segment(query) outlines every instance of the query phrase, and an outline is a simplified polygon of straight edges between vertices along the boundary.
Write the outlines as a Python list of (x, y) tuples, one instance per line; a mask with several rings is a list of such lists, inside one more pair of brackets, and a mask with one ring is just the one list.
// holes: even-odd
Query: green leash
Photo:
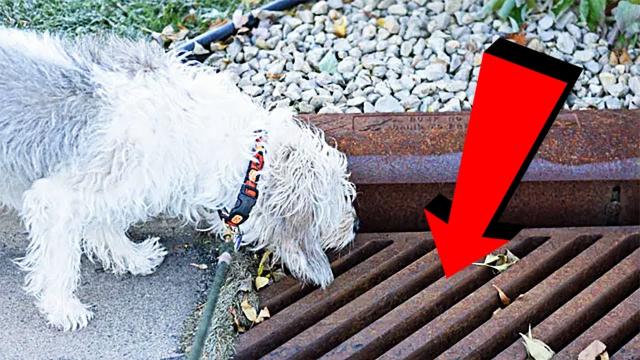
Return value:
[(219, 256), (214, 277), (210, 286), (206, 304), (195, 335), (189, 358), (191, 360), (200, 360), (202, 356), (204, 346), (220, 292), (222, 286), (225, 280), (227, 271), (231, 262), (234, 249), (233, 241), (228, 241), (225, 235), (225, 240), (221, 246), (221, 255)]

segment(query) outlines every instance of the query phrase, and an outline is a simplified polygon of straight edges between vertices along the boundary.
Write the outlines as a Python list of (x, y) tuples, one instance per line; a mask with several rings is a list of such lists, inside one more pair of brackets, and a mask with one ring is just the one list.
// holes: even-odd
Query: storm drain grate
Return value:
[[(373, 358), (392, 359), (526, 359), (526, 354), (518, 333), (526, 333), (530, 324), (535, 337), (542, 340), (558, 353), (558, 359), (573, 359), (594, 340), (602, 340), (613, 359), (640, 359), (640, 226), (612, 227), (525, 229), (504, 247), (522, 259), (503, 273), (497, 274), (485, 267), (471, 266), (449, 279), (445, 279), (429, 233), (372, 233), (359, 235), (350, 251), (335, 258), (332, 264), (337, 278), (327, 290), (305, 287), (288, 278), (262, 291), (262, 305), (270, 309), (272, 317), (238, 338), (236, 359), (369, 359)], [(504, 291), (513, 301), (508, 305), (502, 304), (495, 287)]]

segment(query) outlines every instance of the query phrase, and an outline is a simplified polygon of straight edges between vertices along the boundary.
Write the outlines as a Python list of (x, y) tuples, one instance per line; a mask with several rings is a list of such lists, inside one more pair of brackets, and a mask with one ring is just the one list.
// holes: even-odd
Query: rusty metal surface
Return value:
[[(469, 113), (407, 113), (402, 114), (329, 114), (306, 116), (309, 120), (324, 129), (329, 137), (335, 138), (340, 148), (348, 154), (353, 181), (357, 184), (359, 193), (358, 204), (364, 232), (415, 231), (427, 229), (420, 216), (423, 205), (440, 192), (450, 195), (457, 174)], [(640, 218), (640, 110), (587, 110), (560, 113), (504, 214), (510, 215), (512, 221), (531, 227), (570, 226), (601, 226), (606, 224), (606, 216), (603, 210), (615, 186), (621, 186), (621, 211), (617, 225), (638, 225)], [(387, 214), (402, 214), (390, 218)]]
[[(639, 356), (640, 352), (640, 334), (638, 334), (611, 357), (612, 360), (637, 360)], [(639, 322), (636, 320), (636, 324)]]
[[(614, 350), (616, 355), (620, 355), (624, 354), (628, 355), (635, 354), (637, 360), (640, 353), (640, 314), (640, 290), (636, 290), (634, 293), (625, 299), (612, 310), (603, 317), (569, 344), (558, 352), (559, 358), (577, 358), (578, 354), (596, 339), (607, 345), (610, 355)], [(629, 339), (635, 335), (635, 341)], [(627, 357), (628, 360), (633, 357)]]
[[(622, 299), (633, 292), (637, 282), (640, 271), (638, 267), (640, 263), (640, 250), (636, 250), (619, 264), (599, 278), (588, 287), (535, 327), (532, 323), (534, 337), (543, 341), (553, 349), (562, 349), (597, 320), (609, 312), (616, 304), (616, 300)], [(505, 360), (526, 359), (527, 355), (523, 345), (518, 341), (496, 356), (496, 360)], [(595, 334), (601, 342), (604, 334)], [(492, 319), (490, 326), (496, 326), (496, 320)], [(501, 316), (508, 319), (510, 315), (505, 313)], [(521, 311), (513, 308), (509, 306), (508, 310)]]
[[(236, 350), (236, 359), (252, 359), (266, 354), (324, 317), (342, 306), (381, 281), (390, 276), (434, 248), (433, 241), (424, 233), (406, 233), (393, 236), (393, 243), (336, 279), (331, 287), (324, 290), (317, 289), (289, 306), (283, 311), (277, 313), (268, 320), (258, 325), (251, 331), (243, 335), (239, 346)], [(387, 234), (381, 238), (390, 238)]]
[[(640, 220), (640, 181), (568, 181), (566, 182), (527, 182), (521, 183), (507, 207), (501, 221), (522, 224), (527, 227), (603, 226), (607, 224), (606, 206), (610, 201), (613, 187), (619, 186), (621, 190), (621, 203), (618, 225), (637, 225)], [(426, 203), (440, 193), (452, 198), (454, 184), (396, 184), (358, 185), (357, 206), (362, 232), (425, 231), (427, 227), (422, 210)]]
[[(355, 258), (348, 255), (336, 259), (334, 265), (347, 263), (333, 285), (325, 290), (315, 290), (280, 301), (274, 316), (238, 338), (236, 359), (299, 359), (372, 359), (492, 358), (517, 359), (523, 356), (518, 334), (532, 324), (534, 336), (546, 340), (555, 350), (572, 358), (596, 337), (605, 343), (616, 356), (638, 355), (638, 305), (640, 253), (640, 226), (525, 230), (505, 246), (521, 257), (520, 261), (503, 273), (495, 274), (489, 269), (475, 266), (469, 267), (450, 279), (444, 279), (429, 234), (373, 234), (359, 235)], [(270, 288), (270, 297), (300, 285), (279, 283)], [(502, 304), (493, 285), (498, 286), (514, 300), (507, 306)], [(367, 242), (386, 244), (364, 251)]]
[[(455, 175), (466, 132), (469, 116), (468, 112), (450, 113), (341, 114), (329, 114), (306, 116), (305, 118), (324, 129), (328, 137), (335, 138), (340, 149), (348, 153), (353, 169), (368, 170), (353, 175), (356, 182), (369, 184), (374, 183), (450, 182), (455, 181)], [(584, 180), (617, 179), (636, 179), (639, 169), (636, 161), (640, 156), (640, 147), (637, 140), (640, 136), (640, 110), (586, 110), (561, 112), (548, 134), (523, 181), (580, 179)], [(441, 172), (451, 167), (453, 171)]]

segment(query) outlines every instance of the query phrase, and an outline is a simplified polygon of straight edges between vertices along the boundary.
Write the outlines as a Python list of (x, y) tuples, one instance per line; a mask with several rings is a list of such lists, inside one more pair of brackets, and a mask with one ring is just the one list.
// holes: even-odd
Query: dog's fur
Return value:
[(0, 28), (0, 203), (19, 211), (31, 239), (25, 256), (16, 262), (27, 272), (24, 289), (35, 296), (37, 305), (53, 326), (66, 330), (84, 327), (93, 314), (75, 295), (82, 253), (116, 273), (151, 274), (167, 253), (155, 237), (136, 244), (124, 235), (130, 225), (162, 214), (183, 219), (188, 224), (209, 223), (217, 233), (223, 230), (216, 209), (232, 208), (251, 158), (256, 132), (264, 132), (267, 153), (259, 187), (260, 195), (248, 221), (242, 225), (244, 246), (271, 249), (297, 278), (325, 287), (334, 279), (324, 249), (344, 247), (354, 239), (354, 186), (348, 179), (346, 157), (325, 141), (322, 131), (299, 121), (288, 111), (267, 112), (241, 93), (230, 80), (203, 67), (184, 65), (175, 55), (149, 43), (106, 37), (91, 37), (69, 40), (46, 34)]

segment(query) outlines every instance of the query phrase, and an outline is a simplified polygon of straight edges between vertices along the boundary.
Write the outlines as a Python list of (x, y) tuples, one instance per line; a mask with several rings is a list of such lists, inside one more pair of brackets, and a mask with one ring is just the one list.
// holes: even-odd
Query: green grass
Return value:
[[(61, 32), (69, 34), (82, 34), (109, 31), (123, 36), (136, 37), (153, 32), (161, 32), (166, 25), (184, 26), (196, 33), (203, 32), (218, 19), (231, 17), (230, 15), (242, 1), (237, 0), (79, 0), (0, 0), (0, 21), (4, 26)], [(253, 3), (245, 0), (244, 3)]]

